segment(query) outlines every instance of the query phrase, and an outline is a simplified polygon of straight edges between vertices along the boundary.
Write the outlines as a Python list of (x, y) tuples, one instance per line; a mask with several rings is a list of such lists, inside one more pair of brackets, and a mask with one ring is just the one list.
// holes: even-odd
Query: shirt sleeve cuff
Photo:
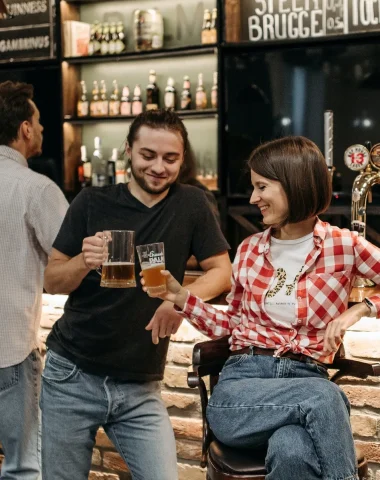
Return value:
[(180, 308), (176, 305), (174, 305), (174, 307), (175, 311), (185, 318), (190, 316), (191, 312), (191, 310), (189, 313), (189, 301), (190, 297), (193, 297), (194, 299), (197, 298), (193, 295), (188, 291), (187, 290), (187, 295), (185, 303), (183, 309)]

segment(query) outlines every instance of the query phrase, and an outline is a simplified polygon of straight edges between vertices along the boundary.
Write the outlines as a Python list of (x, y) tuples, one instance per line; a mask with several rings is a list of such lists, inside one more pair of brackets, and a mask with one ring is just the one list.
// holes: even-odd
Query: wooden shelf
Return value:
[(128, 52), (118, 55), (99, 55), (75, 57), (66, 57), (62, 59), (70, 64), (87, 64), (132, 61), (160, 58), (170, 58), (178, 56), (191, 56), (207, 54), (216, 54), (217, 50), (216, 44), (209, 44), (205, 45), (201, 45), (189, 46), (147, 51), (137, 52)]
[[(102, 122), (114, 122), (131, 121), (137, 117), (130, 115), (132, 116), (113, 116), (91, 117), (76, 117), (64, 116), (64, 122), (76, 125), (80, 125), (91, 124)], [(192, 118), (200, 119), (205, 118), (217, 118), (217, 109), (206, 109), (204, 110), (199, 110), (177, 111), (176, 112), (181, 119)]]

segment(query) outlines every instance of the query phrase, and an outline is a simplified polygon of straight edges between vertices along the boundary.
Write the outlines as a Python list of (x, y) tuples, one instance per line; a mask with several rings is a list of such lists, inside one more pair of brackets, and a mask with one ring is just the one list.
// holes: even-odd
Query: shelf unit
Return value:
[[(124, 1), (118, 0), (107, 1), (103, 0), (60, 0), (61, 24), (66, 20), (81, 20), (91, 23), (95, 20), (103, 21), (109, 9), (111, 15), (119, 15), (126, 27), (127, 49), (126, 53), (115, 55), (101, 55), (82, 57), (61, 57), (63, 109), (62, 113), (64, 153), (64, 190), (71, 196), (75, 193), (76, 185), (75, 181), (81, 143), (88, 142), (91, 135), (104, 137), (105, 142), (113, 143), (112, 147), (118, 147), (125, 138), (127, 129), (134, 116), (76, 117), (77, 87), (82, 79), (86, 81), (90, 97), (92, 81), (104, 79), (109, 88), (113, 78), (117, 80), (120, 88), (127, 83), (132, 93), (134, 84), (141, 84), (144, 101), (145, 90), (144, 85), (148, 80), (149, 69), (155, 69), (158, 75), (158, 84), (162, 98), (168, 76), (172, 76), (176, 80), (177, 98), (182, 88), (182, 79), (185, 74), (190, 76), (194, 102), (195, 98), (196, 75), (200, 72), (204, 73), (204, 83), (209, 98), (212, 82), (212, 72), (218, 69), (219, 44), (199, 44), (203, 14), (196, 0), (184, 1), (182, 7), (168, 2), (159, 7), (165, 20), (165, 48), (159, 50), (138, 52), (133, 50), (131, 30), (127, 27), (131, 12), (137, 8), (148, 8), (157, 7), (153, 0), (144, 0), (137, 5), (135, 0)], [(214, 163), (212, 170), (219, 174), (219, 155), (218, 147), (219, 125), (219, 109), (208, 108), (204, 110), (176, 111), (186, 124), (193, 147), (202, 162), (207, 164)], [(174, 19), (183, 15), (186, 8), (183, 30), (174, 24)], [(220, 7), (215, 2), (220, 0), (204, 0), (202, 8)], [(190, 19), (194, 23), (189, 38), (183, 36), (190, 24)], [(173, 18), (167, 18), (169, 8)], [(107, 154), (111, 147), (109, 143), (106, 147)], [(176, 44), (175, 35), (181, 37)], [(92, 145), (87, 145), (90, 154)], [(201, 15), (199, 22), (195, 19)], [(207, 148), (203, 148), (208, 141)]]

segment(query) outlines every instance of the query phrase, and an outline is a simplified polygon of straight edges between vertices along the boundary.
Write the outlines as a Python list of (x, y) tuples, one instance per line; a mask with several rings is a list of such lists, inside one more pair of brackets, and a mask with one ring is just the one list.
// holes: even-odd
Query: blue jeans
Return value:
[(102, 426), (131, 471), (133, 480), (177, 480), (176, 446), (173, 431), (167, 411), (161, 397), (160, 382), (154, 381), (141, 383), (115, 380), (109, 377), (103, 377), (86, 373), (68, 360), (49, 349), (42, 377), (41, 407), (42, 413), (42, 464), (43, 480), (87, 480), (91, 465), (92, 452), (98, 427)]
[(0, 369), (0, 441), (3, 447), (5, 459), (1, 469), (1, 480), (35, 480), (39, 478), (40, 468), (40, 443), (39, 420), (39, 397), (42, 365), (39, 351), (34, 349), (22, 363), (12, 366)]
[(346, 396), (338, 386), (327, 380), (327, 374), (324, 367), (311, 363), (304, 363), (286, 358), (276, 358), (268, 356), (244, 354), (230, 357), (222, 370), (219, 381), (210, 399), (207, 415), (211, 428), (219, 440), (229, 446), (243, 448), (250, 448), (268, 444), (266, 459), (267, 480), (357, 480), (357, 463), (349, 416), (350, 407)]

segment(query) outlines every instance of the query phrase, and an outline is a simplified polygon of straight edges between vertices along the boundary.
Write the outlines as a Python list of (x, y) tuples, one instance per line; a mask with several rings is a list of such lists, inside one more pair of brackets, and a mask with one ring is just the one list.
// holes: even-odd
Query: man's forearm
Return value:
[(230, 280), (230, 272), (224, 268), (220, 268), (216, 267), (209, 270), (195, 281), (189, 285), (185, 287), (193, 294), (205, 301), (209, 300), (221, 294), (221, 293), (229, 291), (231, 287)]
[(47, 292), (53, 294), (68, 294), (78, 288), (84, 278), (91, 270), (85, 265), (82, 253), (66, 261), (56, 260), (49, 262), (44, 275), (44, 287)]

